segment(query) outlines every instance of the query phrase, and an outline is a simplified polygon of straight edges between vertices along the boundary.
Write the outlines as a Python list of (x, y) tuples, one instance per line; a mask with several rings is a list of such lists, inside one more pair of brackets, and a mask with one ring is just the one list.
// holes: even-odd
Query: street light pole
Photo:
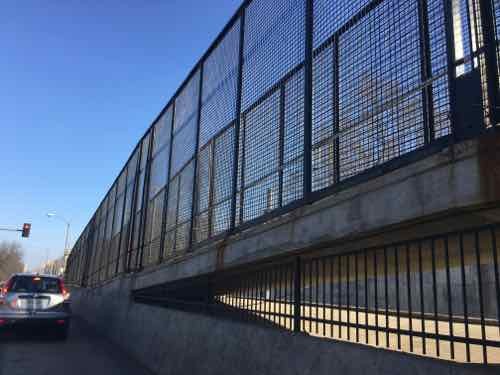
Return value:
[(69, 235), (70, 223), (68, 222), (66, 222), (65, 239), (65, 246), (64, 250), (67, 251), (69, 247), (69, 242), (68, 244), (69, 239)]
[(47, 216), (50, 218), (54, 218), (58, 219), (62, 221), (66, 224), (65, 234), (65, 238), (64, 251), (67, 251), (69, 247), (69, 237), (70, 225), (70, 221), (59, 215), (54, 213), (47, 213)]
[(66, 264), (69, 254), (69, 237), (70, 225), (70, 221), (61, 216), (54, 213), (47, 213), (48, 218), (56, 218), (62, 221), (66, 224), (65, 233), (65, 241), (63, 254), (64, 264), (64, 269), (66, 268)]

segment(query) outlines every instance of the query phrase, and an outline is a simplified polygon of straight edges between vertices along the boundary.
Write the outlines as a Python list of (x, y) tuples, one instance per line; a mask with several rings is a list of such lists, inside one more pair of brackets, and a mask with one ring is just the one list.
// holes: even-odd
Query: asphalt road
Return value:
[(58, 341), (49, 335), (38, 333), (29, 333), (17, 334), (10, 332), (0, 334), (0, 375), (90, 375), (152, 375), (149, 372), (103, 338), (84, 322), (74, 318), (71, 327), (68, 341)]

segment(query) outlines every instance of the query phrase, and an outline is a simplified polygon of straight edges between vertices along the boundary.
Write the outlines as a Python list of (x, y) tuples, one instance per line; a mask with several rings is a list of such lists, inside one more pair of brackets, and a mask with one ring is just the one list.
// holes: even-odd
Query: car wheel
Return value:
[(68, 328), (66, 327), (62, 327), (64, 328), (59, 328), (56, 333), (56, 338), (59, 340), (67, 340), (68, 336)]

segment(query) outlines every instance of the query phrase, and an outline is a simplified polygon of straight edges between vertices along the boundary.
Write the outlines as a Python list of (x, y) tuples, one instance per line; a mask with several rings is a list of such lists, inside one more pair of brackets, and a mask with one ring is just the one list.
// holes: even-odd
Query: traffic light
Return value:
[(26, 237), (25, 238), (29, 237), (31, 228), (31, 224), (29, 223), (24, 223), (22, 229), (22, 237)]

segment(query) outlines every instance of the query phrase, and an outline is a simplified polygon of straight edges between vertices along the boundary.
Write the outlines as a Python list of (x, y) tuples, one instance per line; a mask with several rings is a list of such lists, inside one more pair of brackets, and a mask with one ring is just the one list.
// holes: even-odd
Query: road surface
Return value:
[(99, 335), (84, 322), (74, 318), (67, 341), (58, 341), (46, 335), (36, 334), (16, 335), (11, 333), (5, 334), (0, 334), (0, 375), (85, 375), (89, 374), (96, 375), (152, 375), (149, 372)]

